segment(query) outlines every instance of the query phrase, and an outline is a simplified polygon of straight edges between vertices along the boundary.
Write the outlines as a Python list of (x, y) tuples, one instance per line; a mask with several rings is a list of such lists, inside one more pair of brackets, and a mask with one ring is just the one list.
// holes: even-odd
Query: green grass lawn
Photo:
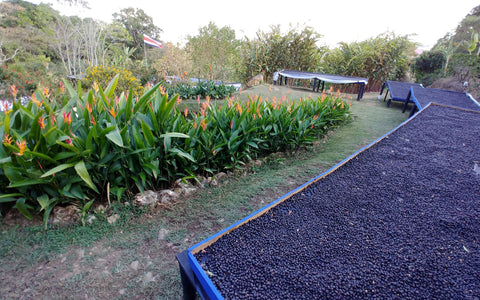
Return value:
[[(0, 298), (33, 298), (144, 299), (182, 299), (180, 279), (175, 255), (246, 216), (323, 172), (396, 127), (408, 117), (401, 113), (401, 105), (393, 103), (388, 109), (382, 99), (378, 101), (376, 93), (366, 94), (361, 101), (351, 100), (352, 121), (333, 130), (311, 147), (299, 150), (289, 155), (274, 155), (249, 169), (247, 173), (240, 173), (230, 177), (218, 187), (201, 190), (191, 197), (179, 200), (170, 206), (147, 212), (131, 208), (114, 207), (121, 219), (115, 224), (110, 226), (102, 216), (91, 225), (55, 228), (43, 233), (41, 226), (11, 226), (1, 225), (0, 261), (1, 271), (5, 278), (0, 289)], [(249, 96), (275, 97), (279, 99), (284, 95), (293, 100), (298, 98), (319, 95), (307, 90), (276, 86), (262, 85), (242, 92), (239, 97), (246, 100)]]

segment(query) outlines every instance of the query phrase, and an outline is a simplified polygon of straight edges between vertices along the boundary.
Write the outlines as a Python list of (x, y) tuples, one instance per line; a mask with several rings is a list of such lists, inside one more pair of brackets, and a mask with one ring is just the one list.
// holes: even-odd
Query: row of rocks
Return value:
[[(151, 208), (155, 208), (159, 205), (168, 205), (176, 202), (181, 197), (186, 197), (190, 196), (199, 190), (209, 186), (216, 187), (230, 175), (222, 172), (210, 177), (197, 176), (195, 183), (181, 179), (177, 180), (171, 189), (166, 189), (158, 191), (148, 190), (143, 193), (140, 193), (136, 195), (133, 201), (133, 205)], [(50, 223), (56, 225), (63, 225), (78, 222), (81, 218), (81, 210), (74, 204), (66, 206), (58, 206), (53, 209), (50, 219)], [(117, 214), (109, 214), (109, 210), (102, 204), (98, 204), (93, 206), (93, 212), (96, 214), (107, 214), (106, 218), (108, 223), (113, 224), (121, 217)], [(91, 224), (98, 218), (93, 214), (87, 216), (86, 222)], [(130, 202), (125, 202), (125, 205), (130, 205)]]

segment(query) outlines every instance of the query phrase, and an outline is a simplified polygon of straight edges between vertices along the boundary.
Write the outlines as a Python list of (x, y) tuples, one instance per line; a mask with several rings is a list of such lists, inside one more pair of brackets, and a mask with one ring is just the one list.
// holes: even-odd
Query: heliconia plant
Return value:
[(83, 91), (80, 85), (76, 90), (67, 81), (63, 85), (70, 95), (59, 105), (48, 90), (37, 90), (26, 105), (22, 105), (18, 99), (14, 99), (12, 108), (0, 113), (0, 133), (2, 140), (0, 147), (0, 203), (12, 203), (26, 218), (32, 218), (33, 214), (43, 212), (45, 228), (52, 209), (58, 204), (71, 203), (78, 205), (84, 216), (95, 200), (101, 201), (114, 196), (120, 201), (146, 189), (157, 189), (169, 184), (179, 178), (234, 168), (252, 159), (274, 152), (298, 148), (312, 142), (329, 127), (347, 119), (349, 106), (336, 95), (323, 95), (315, 99), (303, 99), (296, 101), (254, 98), (245, 103), (234, 97), (225, 100), (222, 105), (207, 98), (203, 103), (199, 100), (200, 112), (180, 111), (177, 106), (180, 101), (178, 94), (172, 97), (165, 93), (160, 83), (148, 90), (140, 97), (134, 97), (132, 92), (115, 94), (118, 79), (117, 75), (104, 90), (97, 85), (87, 91)]

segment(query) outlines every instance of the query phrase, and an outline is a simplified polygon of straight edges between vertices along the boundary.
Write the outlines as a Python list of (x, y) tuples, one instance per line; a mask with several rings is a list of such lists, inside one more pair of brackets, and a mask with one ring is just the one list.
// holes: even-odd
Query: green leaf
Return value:
[(27, 219), (32, 220), (33, 218), (33, 217), (29, 210), (29, 206), (25, 204), (26, 199), (25, 198), (22, 198), (18, 199), (15, 206), (20, 213), (22, 213)]
[(10, 124), (10, 118), (9, 114), (4, 114), (4, 121), (3, 119), (4, 127), (4, 132), (5, 134), (9, 134)]
[(49, 196), (45, 194), (41, 195), (42, 196), (37, 197), (37, 201), (40, 205), (41, 206), (41, 210), (45, 210), (48, 209), (52, 202), (51, 203)]
[(85, 204), (82, 208), (82, 212), (86, 213), (90, 208), (94, 202), (94, 200), (91, 200)]
[(185, 158), (193, 162), (195, 162), (195, 159), (189, 154), (179, 149), (175, 148), (171, 149), (170, 148), (170, 153), (171, 152), (177, 155)]
[(154, 147), (155, 145), (155, 139), (153, 134), (149, 126), (142, 120), (141, 121), (141, 127), (144, 135), (147, 142), (150, 147)]
[(85, 163), (83, 161), (76, 163), (74, 167), (77, 173), (84, 181), (88, 186), (98, 193), (98, 191), (96, 187), (93, 183), (86, 167)]
[(3, 164), (12, 162), (12, 161), (11, 157), (3, 157), (5, 158), (1, 158), (0, 161), (0, 165)]
[(27, 180), (19, 181), (8, 186), (10, 188), (15, 188), (20, 187), (31, 186), (39, 184), (43, 184), (47, 182), (46, 181), (41, 179), (29, 179)]
[(17, 193), (12, 193), (10, 194), (6, 194), (0, 195), (0, 203), (12, 202), (17, 200), (18, 197), (23, 196), (23, 194)]
[(134, 106), (133, 110), (133, 114), (136, 114), (139, 110), (143, 109), (148, 102), (150, 100), (153, 93), (158, 90), (158, 88), (162, 83), (163, 82), (159, 82), (142, 96), (137, 102)]
[(114, 92), (117, 86), (119, 78), (119, 74), (116, 74), (114, 78), (111, 80), (109, 84), (105, 90), (105, 93), (108, 98), (112, 98), (114, 94)]
[(39, 152), (32, 151), (26, 150), (25, 153), (31, 154), (31, 155), (42, 159), (50, 162), (54, 164), (58, 164), (58, 162), (54, 159), (53, 159), (47, 155)]
[(74, 164), (62, 164), (48, 171), (41, 176), (39, 177), (42, 178), (47, 177), (52, 175), (56, 173), (58, 173), (66, 169), (70, 168), (74, 166)]
[(106, 136), (108, 139), (120, 147), (124, 147), (123, 141), (119, 131), (118, 128), (115, 128), (115, 129), (109, 132)]
[(133, 96), (133, 90), (131, 87), (128, 94), (128, 96), (125, 107), (125, 121), (129, 121), (132, 114), (132, 110)]
[(163, 134), (160, 135), (160, 138), (174, 138), (172, 137), (181, 138), (190, 138), (190, 136), (182, 133), (172, 132), (171, 133), (167, 133)]

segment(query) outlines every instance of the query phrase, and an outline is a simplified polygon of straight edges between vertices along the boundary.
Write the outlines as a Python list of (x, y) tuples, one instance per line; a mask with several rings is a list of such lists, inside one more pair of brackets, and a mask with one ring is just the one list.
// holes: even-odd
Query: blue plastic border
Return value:
[(427, 106), (412, 117), (406, 120), (393, 129), (371, 143), (357, 151), (345, 159), (335, 165), (326, 171), (315, 177), (302, 185), (270, 203), (269, 204), (237, 222), (208, 238), (196, 244), (188, 249), (188, 255), (190, 266), (204, 289), (209, 299), (216, 300), (224, 299), (213, 283), (210, 279), (194, 256), (195, 253), (213, 243), (225, 234), (239, 227), (248, 221), (252, 220), (293, 195), (301, 191), (313, 183), (333, 172), (364, 151), (370, 148), (402, 127), (415, 118), (425, 109), (429, 107), (433, 103), (429, 103)]

